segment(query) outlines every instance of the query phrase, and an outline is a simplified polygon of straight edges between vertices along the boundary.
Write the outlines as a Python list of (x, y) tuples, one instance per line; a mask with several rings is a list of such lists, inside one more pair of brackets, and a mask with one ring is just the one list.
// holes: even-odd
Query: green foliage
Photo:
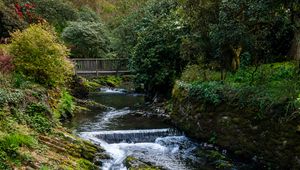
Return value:
[(85, 80), (83, 83), (84, 87), (87, 89), (91, 92), (92, 91), (97, 91), (95, 90), (101, 86), (99, 83), (96, 83), (99, 81), (95, 80), (97, 81), (93, 81)]
[(8, 160), (16, 161), (20, 161), (20, 159), (22, 159), (20, 154), (18, 152), (19, 147), (24, 146), (26, 146), (32, 148), (36, 146), (37, 144), (37, 140), (31, 136), (25, 135), (18, 133), (12, 133), (5, 136), (0, 139), (0, 161), (1, 159), (0, 168), (5, 168), (9, 169), (9, 168), (8, 164), (6, 164)]
[(92, 22), (101, 22), (100, 17), (91, 9), (87, 7), (84, 7), (80, 9), (78, 13), (79, 17), (80, 22), (81, 21)]
[(9, 37), (10, 32), (12, 32), (18, 29), (22, 29), (26, 27), (27, 25), (27, 23), (21, 19), (19, 17), (16, 13), (13, 5), (9, 5), (9, 6), (1, 0), (0, 1), (0, 38), (3, 37)]
[[(216, 105), (222, 103), (226, 103), (226, 104), (241, 108), (247, 108), (256, 112), (253, 116), (260, 120), (268, 118), (274, 119), (280, 122), (286, 122), (295, 118), (299, 112), (299, 106), (298, 95), (300, 92), (300, 82), (296, 67), (293, 63), (275, 63), (269, 64), (262, 65), (256, 68), (254, 67), (243, 68), (234, 74), (229, 75), (225, 82), (208, 80), (204, 81), (201, 79), (197, 81), (193, 82), (184, 81), (176, 84), (182, 88), (188, 90), (188, 97), (203, 102)], [(187, 80), (187, 75), (181, 78)]]
[(74, 96), (76, 98), (80, 99), (84, 99), (88, 98), (89, 91), (88, 90), (85, 85), (86, 79), (83, 78), (78, 76), (74, 76), (72, 79), (71, 83), (70, 84), (70, 88), (72, 96)]
[[(189, 1), (181, 1), (184, 16), (187, 19), (193, 30), (193, 37), (196, 37), (196, 48), (190, 48), (191, 52), (187, 52), (190, 56), (195, 55), (193, 51), (200, 52), (204, 55), (206, 63), (207, 62), (217, 61), (221, 67), (236, 70), (240, 64), (239, 58), (241, 58), (241, 63), (245, 63), (245, 58), (252, 63), (259, 61), (264, 62), (270, 62), (286, 60), (283, 56), (287, 55), (291, 44), (291, 40), (293, 36), (292, 15), (295, 15), (287, 11), (291, 11), (292, 3), (294, 2), (285, 3), (277, 1), (275, 2), (267, 0), (266, 1), (228, 0), (230, 1), (211, 0), (203, 1), (191, 0)], [(282, 56), (277, 58), (272, 56)], [(234, 58), (239, 60), (234, 61)], [(236, 51), (241, 50), (240, 53)]]
[(190, 65), (186, 67), (181, 76), (180, 80), (181, 80), (188, 83), (190, 82), (201, 81), (215, 81), (220, 80), (220, 76), (221, 77), (219, 72), (214, 71), (206, 69), (204, 69), (199, 65)]
[(43, 165), (40, 169), (41, 170), (51, 170), (51, 168), (47, 166)]
[(92, 170), (96, 168), (96, 166), (94, 164), (87, 160), (83, 159), (79, 159), (77, 162), (78, 166), (77, 168), (79, 169)]
[(51, 112), (50, 111), (44, 104), (39, 103), (37, 104), (33, 103), (26, 108), (26, 115), (23, 115), (19, 118), (24, 118), (29, 126), (37, 131), (37, 132), (42, 133), (47, 133), (51, 132), (53, 126), (51, 121), (45, 116), (48, 116), (49, 117)]
[(4, 137), (0, 141), (0, 147), (3, 151), (4, 149), (8, 155), (14, 155), (16, 151), (17, 151), (20, 146), (24, 146), (33, 147), (36, 145), (37, 145), (37, 141), (31, 136), (29, 136), (21, 134), (15, 133), (16, 134), (11, 134)]
[(72, 117), (74, 109), (75, 109), (75, 104), (73, 100), (73, 96), (70, 95), (68, 91), (64, 90), (61, 93), (60, 99), (57, 107), (55, 111), (54, 109), (54, 117), (56, 120), (65, 119)]
[(12, 169), (8, 166), (10, 165), (7, 165), (6, 160), (5, 156), (6, 158), (6, 153), (4, 151), (0, 150), (0, 169), (4, 169), (8, 170)]
[(71, 46), (71, 52), (73, 57), (85, 58), (95, 58), (104, 57), (107, 55), (105, 54), (109, 52), (109, 40), (105, 32), (104, 27), (101, 23), (95, 22), (79, 21), (81, 22), (71, 22), (67, 28), (65, 28), (62, 34), (63, 39)]
[(198, 82), (191, 84), (191, 86), (189, 88), (189, 96), (198, 100), (210, 103), (216, 105), (221, 103), (223, 99), (223, 95), (222, 93), (224, 89), (224, 85), (220, 82), (213, 81), (209, 82), (204, 82), (196, 83)]
[(265, 64), (260, 66), (254, 67), (248, 67), (241, 69), (234, 74), (229, 75), (227, 79), (228, 82), (237, 83), (248, 83), (257, 85), (262, 84), (269, 83), (273, 81), (292, 80), (295, 78), (297, 70), (294, 63), (288, 62), (284, 62), (286, 63), (279, 63)]
[(5, 104), (16, 104), (20, 103), (24, 99), (25, 95), (23, 91), (19, 90), (14, 90), (12, 91), (8, 89), (0, 88), (0, 106), (4, 105)]
[(179, 17), (174, 10), (176, 9), (176, 2), (167, 0), (165, 1), (153, 2), (143, 11), (148, 14), (138, 23), (139, 30), (138, 35), (137, 42), (135, 46), (131, 60), (131, 68), (136, 75), (136, 84), (144, 83), (146, 92), (149, 96), (153, 96), (157, 93), (164, 95), (169, 95), (175, 79), (180, 73), (182, 68), (185, 64), (180, 57), (180, 46), (182, 37), (185, 35), (186, 31), (184, 23), (182, 23)]
[(128, 0), (124, 1), (106, 0), (69, 0), (71, 1), (79, 8), (86, 6), (94, 10), (108, 26), (112, 28), (116, 28), (122, 21), (124, 18), (125, 20), (127, 16), (141, 8), (149, 0)]
[(199, 149), (196, 154), (197, 154), (197, 156), (201, 158), (205, 158), (207, 162), (207, 164), (209, 164), (215, 167), (215, 169), (233, 169), (233, 164), (232, 160), (229, 159), (225, 154), (221, 153), (222, 152), (217, 150), (203, 149)]
[(48, 118), (47, 118), (42, 114), (37, 113), (37, 114), (34, 115), (29, 117), (27, 121), (28, 121), (29, 126), (37, 131), (37, 132), (46, 134), (47, 133), (51, 133), (53, 127), (52, 122), (50, 122)]
[(35, 6), (34, 12), (41, 17), (45, 19), (54, 26), (58, 32), (62, 32), (63, 29), (67, 26), (67, 22), (70, 21), (74, 21), (78, 19), (78, 14), (76, 8), (70, 2), (63, 0), (54, 0), (56, 1), (50, 0), (29, 0), (36, 5)]
[(20, 73), (14, 73), (12, 76), (12, 84), (14, 88), (18, 88), (23, 89), (27, 87), (30, 83), (24, 75)]
[(38, 24), (36, 25), (32, 25), (24, 31), (18, 31), (12, 34), (12, 42), (9, 49), (11, 54), (14, 56), (13, 61), (16, 67), (16, 71), (23, 74), (33, 80), (41, 84), (49, 86), (62, 85), (67, 81), (73, 73), (73, 66), (67, 58), (68, 54), (68, 51), (66, 47), (58, 41), (55, 35), (48, 26)]
[(104, 76), (97, 78), (92, 81), (96, 82), (98, 84), (98, 88), (100, 84), (102, 86), (117, 87), (120, 86), (122, 82), (122, 78), (118, 76)]
[(33, 103), (29, 105), (26, 109), (26, 114), (29, 114), (27, 115), (32, 116), (36, 114), (42, 114), (46, 115), (48, 114), (49, 116), (50, 112), (50, 111), (48, 107), (41, 103)]

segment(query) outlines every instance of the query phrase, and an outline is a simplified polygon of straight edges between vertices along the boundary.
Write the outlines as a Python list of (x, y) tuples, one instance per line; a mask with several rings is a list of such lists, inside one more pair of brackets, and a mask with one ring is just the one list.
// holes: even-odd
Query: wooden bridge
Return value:
[(114, 59), (94, 58), (75, 58), (71, 60), (74, 61), (76, 74), (81, 76), (88, 77), (92, 77), (104, 75), (117, 75), (130, 74), (130, 72), (128, 66), (129, 60), (127, 59)]

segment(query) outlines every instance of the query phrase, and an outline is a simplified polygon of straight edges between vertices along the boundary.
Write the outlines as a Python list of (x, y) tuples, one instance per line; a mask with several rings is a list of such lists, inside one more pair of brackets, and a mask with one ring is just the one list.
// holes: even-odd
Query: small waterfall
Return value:
[(118, 143), (122, 142), (131, 143), (152, 142), (155, 142), (156, 139), (162, 137), (183, 135), (174, 129), (151, 129), (149, 130), (131, 130), (111, 131), (103, 131), (94, 133), (95, 137), (102, 140), (106, 141), (108, 143)]
[(126, 130), (110, 131), (88, 132), (81, 132), (80, 135), (83, 138), (91, 141), (97, 144), (100, 144), (113, 159), (109, 160), (104, 160), (102, 169), (107, 170), (111, 170), (115, 169), (122, 170), (128, 170), (123, 163), (127, 156), (131, 156), (136, 157), (143, 161), (152, 163), (152, 164), (157, 166), (164, 167), (164, 169), (173, 170), (178, 169), (183, 170), (187, 170), (190, 168), (187, 168), (182, 157), (186, 155), (191, 155), (191, 152), (195, 150), (195, 145), (188, 140), (183, 134), (174, 129), (169, 128), (165, 129), (158, 129), (136, 130)]
[(102, 93), (115, 94), (124, 94), (128, 92), (124, 89), (120, 89), (110, 88), (100, 88), (100, 90)]

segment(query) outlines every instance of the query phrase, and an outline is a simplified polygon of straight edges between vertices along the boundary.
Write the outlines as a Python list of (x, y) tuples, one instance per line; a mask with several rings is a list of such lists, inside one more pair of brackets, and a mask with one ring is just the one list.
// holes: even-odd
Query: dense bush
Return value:
[(4, 105), (5, 104), (9, 104), (13, 105), (21, 103), (25, 96), (24, 92), (20, 90), (11, 90), (3, 88), (4, 89), (0, 88), (0, 107)]
[(72, 117), (73, 116), (73, 112), (75, 108), (75, 104), (73, 98), (74, 97), (70, 95), (68, 91), (64, 90), (63, 90), (60, 95), (60, 98), (58, 104), (56, 109), (55, 107), (54, 114), (54, 119), (59, 120), (64, 120)]
[(93, 22), (101, 22), (100, 18), (94, 11), (87, 7), (84, 7), (80, 9), (78, 13), (79, 19), (80, 21)]
[(32, 148), (36, 146), (37, 144), (37, 140), (31, 136), (26, 135), (18, 133), (12, 133), (2, 137), (0, 140), (0, 168), (7, 169), (9, 169), (8, 162), (6, 161), (10, 160), (19, 161), (22, 159), (20, 153), (18, 153), (18, 151), (19, 147), (24, 146), (26, 146)]
[(7, 154), (11, 156), (14, 156), (15, 153), (19, 147), (23, 145), (26, 146), (32, 147), (32, 146), (36, 145), (37, 142), (33, 137), (20, 134), (16, 133), (15, 134), (11, 134), (6, 136), (0, 140), (0, 148), (5, 151), (6, 151)]
[(186, 67), (182, 74), (180, 79), (185, 82), (203, 81), (211, 81), (216, 80), (214, 81), (220, 80), (220, 76), (221, 77), (219, 72), (214, 71), (207, 69), (205, 69), (199, 65), (190, 65)]
[(97, 78), (93, 80), (93, 81), (97, 83), (101, 86), (105, 86), (114, 87), (120, 86), (122, 82), (122, 78), (118, 76), (104, 76)]
[(27, 117), (27, 122), (31, 128), (35, 129), (37, 132), (42, 133), (50, 133), (52, 130), (53, 125), (52, 122), (48, 121), (50, 120), (43, 115), (38, 113), (34, 115), (28, 118)]
[(206, 102), (210, 104), (215, 104), (215, 105), (219, 104), (224, 100), (223, 96), (224, 86), (221, 82), (212, 81), (210, 82), (197, 82), (190, 85), (189, 90), (189, 96), (197, 100)]
[(3, 73), (7, 73), (12, 72), (13, 68), (12, 57), (10, 56), (0, 48), (0, 72)]
[(297, 69), (295, 64), (290, 62), (287, 62), (283, 63), (278, 63), (266, 64), (259, 66), (257, 66), (242, 68), (234, 74), (230, 74), (227, 79), (228, 82), (235, 83), (249, 83), (253, 85), (259, 85), (263, 84), (270, 83), (273, 81), (292, 80), (293, 80), (298, 77), (297, 76)]
[(27, 26), (27, 22), (26, 22), (19, 17), (15, 11), (14, 5), (12, 4), (8, 6), (1, 0), (0, 1), (0, 38), (3, 37), (9, 37), (9, 33), (14, 31), (18, 29), (22, 29), (26, 27)]
[(29, 126), (37, 131), (37, 132), (42, 133), (47, 133), (51, 132), (53, 125), (54, 124), (50, 121), (51, 115), (51, 111), (44, 104), (40, 103), (33, 103), (27, 107), (25, 113), (25, 115), (21, 115), (20, 119), (24, 119)]
[(33, 80), (41, 84), (49, 86), (59, 85), (63, 85), (70, 77), (73, 73), (73, 66), (67, 58), (68, 54), (68, 50), (64, 45), (59, 42), (55, 34), (51, 30), (48, 26), (38, 24), (36, 25), (32, 25), (28, 28), (23, 31), (18, 31), (12, 34), (12, 42), (10, 46), (10, 53), (14, 56), (13, 61), (15, 65), (17, 73), (18, 71), (29, 77)]
[(66, 28), (64, 30), (62, 34), (63, 39), (70, 45), (71, 49), (71, 53), (73, 57), (90, 58), (95, 58), (104, 57), (107, 55), (105, 54), (109, 52), (109, 40), (105, 32), (104, 27), (101, 23), (95, 22), (91, 22), (82, 21), (78, 22), (73, 22)]
[(70, 2), (63, 0), (54, 0), (56, 1), (50, 0), (29, 0), (35, 5), (35, 9), (34, 12), (38, 15), (43, 18), (48, 22), (55, 26), (55, 27), (58, 32), (62, 32), (63, 29), (67, 26), (67, 22), (70, 21), (74, 21), (78, 19), (78, 14), (76, 8)]
[(250, 65), (259, 61), (264, 63), (278, 61), (285, 61), (290, 47), (293, 34), (293, 23), (297, 27), (297, 22), (295, 22), (294, 17), (299, 11), (299, 7), (296, 2), (292, 1), (287, 2), (279, 1), (276, 2), (255, 0), (254, 1), (238, 0), (218, 1), (220, 0), (208, 0), (204, 2), (195, 0), (181, 1), (183, 15), (191, 27), (193, 32), (192, 36), (197, 38), (195, 45), (198, 44), (195, 49), (191, 47), (189, 53), (191, 57), (200, 51), (207, 62), (218, 62), (219, 66), (225, 69), (235, 71), (239, 68), (241, 63), (246, 64), (246, 59)]
[[(196, 77), (195, 81), (187, 81), (190, 77), (187, 73), (191, 73), (189, 70), (184, 77), (183, 75), (181, 83), (177, 83), (176, 89), (180, 87), (187, 90), (189, 98), (210, 104), (214, 104), (215, 105), (223, 103), (241, 108), (255, 109), (257, 115), (252, 115), (259, 119), (270, 118), (274, 118), (281, 122), (288, 121), (294, 118), (299, 111), (299, 106), (300, 80), (297, 74), (295, 64), (291, 63), (275, 63), (269, 64), (262, 65), (256, 68), (255, 67), (251, 67), (240, 69), (237, 73), (229, 75), (225, 82), (208, 80), (205, 81), (201, 78)], [(196, 66), (193, 70), (198, 70)], [(187, 69), (187, 70), (191, 69), (191, 67)], [(194, 76), (192, 76), (193, 80)]]

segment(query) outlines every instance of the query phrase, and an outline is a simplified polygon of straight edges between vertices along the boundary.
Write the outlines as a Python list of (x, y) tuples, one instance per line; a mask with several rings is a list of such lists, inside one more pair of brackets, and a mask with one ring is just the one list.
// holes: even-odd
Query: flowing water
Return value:
[[(100, 103), (111, 107), (107, 111), (93, 110), (87, 113), (83, 114), (72, 122), (69, 126), (75, 129), (79, 136), (103, 147), (112, 159), (108, 160), (103, 160), (103, 165), (102, 169), (107, 170), (126, 170), (124, 163), (125, 157), (132, 156), (142, 161), (163, 168), (161, 169), (176, 170), (210, 169), (214, 169), (217, 161), (225, 161), (216, 158), (215, 162), (211, 160), (211, 156), (203, 156), (202, 151), (213, 151), (218, 149), (215, 146), (204, 143), (197, 143), (187, 137), (181, 132), (176, 129), (162, 119), (145, 116), (142, 114), (146, 111), (136, 106), (143, 104), (145, 98), (141, 95), (128, 93), (124, 90), (120, 89), (101, 89), (101, 93), (93, 94), (91, 98)], [(229, 169), (239, 169), (240, 164), (232, 161), (233, 166)], [(226, 156), (226, 151), (221, 154)]]

